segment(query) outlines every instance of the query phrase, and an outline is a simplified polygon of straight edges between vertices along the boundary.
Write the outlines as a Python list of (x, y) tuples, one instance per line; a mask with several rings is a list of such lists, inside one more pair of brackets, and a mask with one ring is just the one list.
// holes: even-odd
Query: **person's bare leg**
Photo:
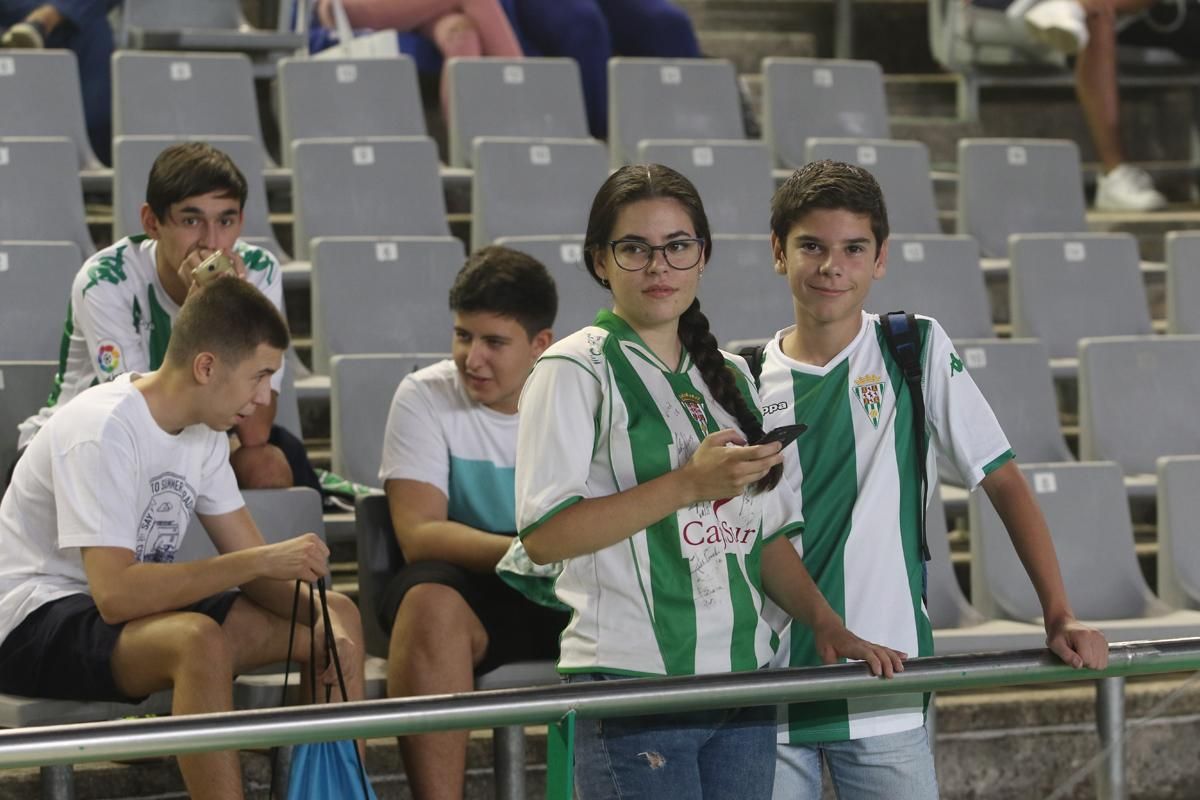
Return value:
[[(464, 14), (456, 12), (442, 16), (421, 27), (420, 32), (435, 43), (444, 60), (456, 57), (477, 57), (484, 54), (479, 35), (473, 22)], [(440, 101), (444, 118), (449, 122), (451, 114), (448, 90), (447, 70), (444, 65), (440, 82)]]
[[(123, 628), (112, 656), (112, 671), (118, 689), (131, 697), (143, 696), (167, 688), (173, 688), (172, 714), (176, 715), (228, 711), (232, 710), (233, 658), (220, 625), (202, 613), (170, 612), (132, 621)], [(237, 800), (244, 797), (240, 762), (236, 750), (178, 756), (178, 763), (189, 794), (194, 800)]]
[(294, 485), (294, 477), (290, 466), (282, 450), (275, 445), (265, 444), (258, 446), (241, 446), (232, 452), (230, 461), (240, 489), (262, 489), (287, 488)]
[[(388, 696), (393, 697), (469, 692), (474, 688), (474, 666), (480, 662), (487, 648), (487, 636), (482, 624), (461, 595), (452, 588), (437, 584), (420, 584), (406, 593), (398, 611), (390, 641), (388, 659)], [(413, 797), (419, 800), (461, 800), (463, 794), (468, 731), (452, 731), (441, 733), (409, 736), (398, 739)]]
[(524, 56), (521, 47), (514, 31), (503, 9), (497, 0), (461, 0), (461, 10), (472, 20), (480, 38), (484, 55), (508, 58), (518, 58)]

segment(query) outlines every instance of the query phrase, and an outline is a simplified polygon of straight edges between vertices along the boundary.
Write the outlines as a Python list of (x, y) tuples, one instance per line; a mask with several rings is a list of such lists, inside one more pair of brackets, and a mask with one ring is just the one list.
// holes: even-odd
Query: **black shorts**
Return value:
[(459, 593), (480, 620), (488, 636), (488, 648), (482, 661), (475, 669), (475, 674), (482, 674), (505, 664), (527, 660), (557, 660), (559, 653), (559, 637), (570, 617), (568, 612), (551, 609), (531, 601), (494, 574), (473, 573), (457, 565), (442, 561), (421, 561), (403, 566), (380, 593), (376, 605), (379, 624), (389, 636), (400, 605), (408, 590), (420, 584), (433, 583), (448, 586)]
[[(111, 656), (125, 623), (112, 625), (103, 621), (91, 595), (75, 594), (46, 603), (33, 611), (0, 643), (0, 691), (23, 696), (88, 701), (140, 702), (141, 698), (131, 698), (121, 693), (116, 687), (111, 668)], [(223, 623), (239, 592), (229, 591), (204, 599), (178, 611), (204, 614), (219, 623)]]

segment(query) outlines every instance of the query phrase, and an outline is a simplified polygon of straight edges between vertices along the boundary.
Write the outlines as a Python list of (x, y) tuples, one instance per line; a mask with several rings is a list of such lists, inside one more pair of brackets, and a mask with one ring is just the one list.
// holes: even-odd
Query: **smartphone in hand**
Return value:
[(780, 426), (766, 433), (757, 440), (751, 443), (756, 446), (773, 442), (777, 442), (781, 443), (781, 449), (785, 448), (804, 432), (809, 427), (805, 424), (799, 424)]
[(207, 286), (221, 274), (236, 272), (233, 261), (221, 251), (217, 250), (204, 259), (192, 272), (193, 280), (202, 287)]

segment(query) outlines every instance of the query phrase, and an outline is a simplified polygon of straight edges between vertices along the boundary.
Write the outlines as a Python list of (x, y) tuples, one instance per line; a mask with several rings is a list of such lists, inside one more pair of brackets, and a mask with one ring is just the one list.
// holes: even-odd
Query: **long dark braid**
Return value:
[[(679, 319), (678, 334), (681, 342), (691, 356), (711, 394), (724, 409), (735, 417), (742, 432), (750, 442), (757, 441), (763, 434), (762, 425), (754, 411), (748, 406), (731, 370), (719, 349), (717, 340), (711, 332), (708, 319), (701, 310), (699, 300), (695, 299)], [(753, 486), (753, 491), (766, 491), (774, 488), (782, 476), (782, 464), (775, 466)]]

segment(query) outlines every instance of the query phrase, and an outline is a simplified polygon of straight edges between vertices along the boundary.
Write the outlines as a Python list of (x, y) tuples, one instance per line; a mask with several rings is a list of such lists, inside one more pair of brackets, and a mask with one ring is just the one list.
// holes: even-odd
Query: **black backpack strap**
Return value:
[(754, 346), (748, 346), (739, 350), (738, 354), (743, 357), (746, 361), (753, 379), (756, 386), (760, 388), (763, 360), (766, 344), (761, 344)]
[(913, 426), (915, 442), (915, 460), (921, 484), (922, 497), (919, 514), (921, 553), (924, 560), (929, 561), (931, 557), (928, 547), (926, 527), (926, 512), (928, 497), (928, 480), (925, 455), (926, 430), (926, 413), (922, 387), (922, 367), (920, 362), (921, 344), (919, 332), (914, 314), (898, 311), (879, 316), (888, 350), (900, 367), (911, 398), (913, 409)]

